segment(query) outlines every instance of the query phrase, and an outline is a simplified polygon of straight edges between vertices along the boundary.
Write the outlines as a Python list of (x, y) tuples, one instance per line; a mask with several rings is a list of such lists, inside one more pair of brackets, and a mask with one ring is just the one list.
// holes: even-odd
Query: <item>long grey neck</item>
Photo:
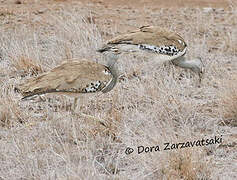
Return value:
[(108, 55), (107, 58), (107, 66), (113, 76), (113, 77), (110, 83), (108, 84), (110, 85), (105, 86), (107, 87), (103, 89), (102, 92), (105, 93), (106, 93), (112, 90), (116, 84), (117, 83), (118, 75), (116, 64), (118, 57), (119, 56), (115, 55), (111, 54), (113, 55)]
[(204, 72), (204, 66), (200, 58), (198, 57), (191, 60), (186, 60), (185, 57), (182, 56), (178, 58), (171, 61), (174, 63), (174, 64), (183, 68), (187, 68), (192, 70), (194, 72), (199, 73), (199, 75)]
[(194, 66), (193, 61), (187, 61), (184, 56), (182, 56), (178, 58), (171, 61), (174, 63), (174, 64), (180, 67), (185, 68), (191, 69), (194, 68), (195, 64)]

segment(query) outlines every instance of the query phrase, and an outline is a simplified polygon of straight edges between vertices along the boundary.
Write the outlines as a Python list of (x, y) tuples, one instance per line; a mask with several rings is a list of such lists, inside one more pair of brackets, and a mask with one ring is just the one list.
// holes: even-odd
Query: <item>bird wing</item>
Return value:
[(103, 65), (94, 62), (82, 61), (81, 62), (77, 61), (70, 61), (65, 63), (64, 63), (48, 72), (37, 77), (29, 79), (26, 83), (19, 86), (20, 92), (26, 97), (32, 96), (37, 94), (41, 94), (55, 92), (81, 93), (91, 93), (103, 90), (110, 81), (112, 80), (113, 76), (107, 67)]
[(174, 46), (181, 51), (185, 50), (186, 44), (184, 40), (181, 36), (176, 33), (166, 30), (168, 29), (161, 28), (157, 26), (144, 26), (139, 29), (139, 30), (131, 32), (126, 34), (120, 35), (112, 39), (107, 42), (107, 46), (109, 45), (118, 44), (132, 44), (136, 45), (145, 44), (152, 45), (157, 47), (166, 46)]

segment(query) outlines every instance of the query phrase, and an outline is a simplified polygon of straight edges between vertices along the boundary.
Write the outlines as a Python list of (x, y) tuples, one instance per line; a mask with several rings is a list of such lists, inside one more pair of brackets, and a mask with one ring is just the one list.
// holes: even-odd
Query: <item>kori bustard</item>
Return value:
[(172, 32), (166, 29), (161, 28), (157, 26), (143, 26), (137, 30), (132, 32), (120, 35), (109, 40), (101, 48), (96, 51), (102, 53), (111, 51), (115, 48), (122, 52), (131, 53), (141, 51), (146, 51), (154, 54), (155, 60), (160, 62), (171, 61), (176, 65), (180, 67), (190, 69), (199, 75), (199, 80), (201, 81), (204, 71), (204, 66), (201, 58), (197, 57), (190, 60), (186, 60), (184, 56), (186, 52), (187, 48), (187, 44), (181, 36), (174, 32)]
[(74, 109), (75, 111), (77, 99), (87, 94), (94, 94), (99, 92), (106, 93), (113, 89), (117, 82), (117, 70), (115, 66), (118, 56), (116, 56), (116, 52), (111, 53), (111, 57), (107, 63), (107, 65), (100, 64), (93, 61), (89, 61), (85, 59), (79, 59), (65, 62), (50, 71), (36, 77), (30, 78), (24, 83), (15, 88), (23, 95), (23, 99), (36, 95), (51, 93), (62, 95), (67, 95), (75, 97), (74, 104)]

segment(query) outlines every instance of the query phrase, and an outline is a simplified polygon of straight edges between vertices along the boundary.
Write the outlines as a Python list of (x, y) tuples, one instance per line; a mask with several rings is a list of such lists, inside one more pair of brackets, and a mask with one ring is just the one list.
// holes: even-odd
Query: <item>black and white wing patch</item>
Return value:
[(158, 47), (153, 45), (144, 44), (140, 44), (138, 45), (139, 49), (144, 50), (150, 51), (152, 52), (166, 55), (173, 56), (177, 55), (180, 51), (181, 52), (178, 48), (172, 45), (166, 45)]

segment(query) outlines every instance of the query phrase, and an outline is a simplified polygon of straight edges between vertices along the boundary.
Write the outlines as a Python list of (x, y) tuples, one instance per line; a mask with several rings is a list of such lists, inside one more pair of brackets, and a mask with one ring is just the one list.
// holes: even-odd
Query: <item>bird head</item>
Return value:
[(115, 47), (111, 47), (109, 51), (105, 51), (104, 55), (105, 55), (107, 62), (107, 66), (112, 68), (117, 61), (119, 57), (120, 53), (121, 55), (121, 51), (119, 51), (119, 49)]

